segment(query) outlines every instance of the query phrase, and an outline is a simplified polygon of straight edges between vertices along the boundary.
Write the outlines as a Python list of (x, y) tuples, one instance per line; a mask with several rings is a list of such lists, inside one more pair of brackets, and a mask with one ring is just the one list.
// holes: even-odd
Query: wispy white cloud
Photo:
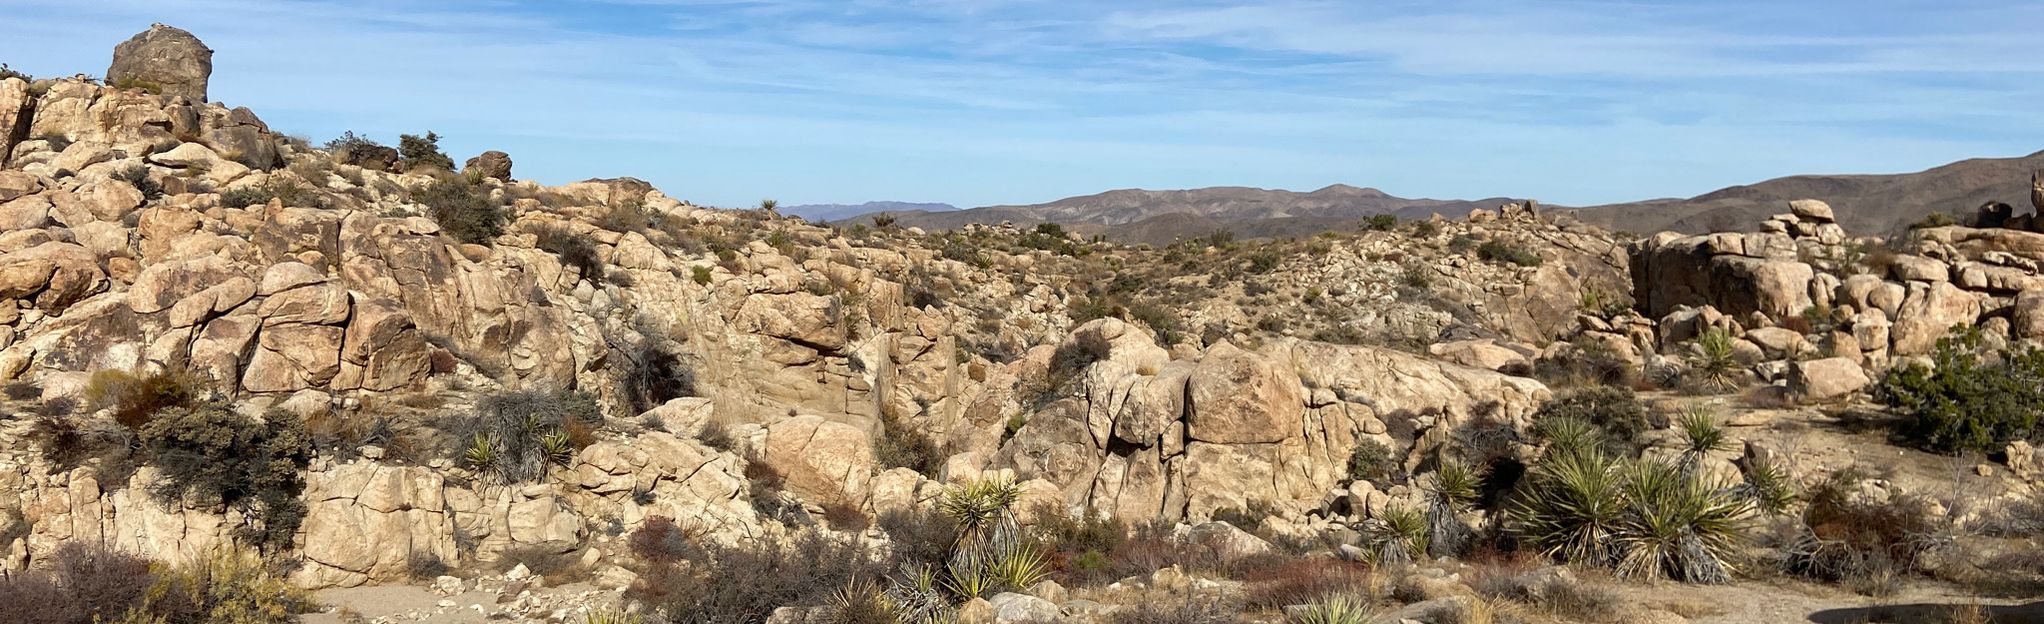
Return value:
[(113, 43), (157, 20), (194, 30), (217, 50), (214, 97), (256, 109), (277, 128), (323, 138), (348, 128), (386, 138), (431, 127), (448, 136), (449, 151), (512, 150), (521, 175), (555, 182), (601, 175), (638, 174), (697, 201), (736, 206), (772, 194), (788, 201), (939, 200), (967, 204), (1025, 202), (1127, 186), (1180, 187), (1222, 184), (1301, 188), (1344, 182), (1433, 197), (1530, 196), (1573, 204), (1695, 192), (1799, 171), (1904, 171), (1963, 157), (2025, 153), (2039, 148), (2044, 67), (2027, 44), (2044, 8), (2024, 3), (1393, 2), (1160, 0), (1082, 3), (1030, 0), (611, 0), (570, 2), (341, 0), (20, 0), (0, 27), (0, 59), (37, 74), (98, 73)]

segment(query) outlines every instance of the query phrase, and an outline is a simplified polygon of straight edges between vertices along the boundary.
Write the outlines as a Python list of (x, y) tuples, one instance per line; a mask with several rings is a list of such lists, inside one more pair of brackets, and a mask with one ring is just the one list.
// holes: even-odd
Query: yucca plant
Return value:
[(1382, 565), (1400, 565), (1410, 563), (1418, 556), (1429, 552), (1430, 527), (1424, 514), (1408, 507), (1393, 505), (1385, 507), (1382, 512), (1364, 523), (1362, 532), (1366, 550), (1375, 563)]
[(583, 624), (644, 624), (645, 620), (641, 615), (627, 611), (620, 607), (611, 607), (590, 612), (585, 616)]
[(951, 611), (949, 600), (939, 582), (937, 572), (929, 565), (910, 566), (905, 563), (886, 591), (887, 597), (893, 603), (897, 620), (902, 624), (936, 624), (950, 620)]
[(463, 461), (472, 469), (494, 471), (499, 460), (498, 442), (494, 436), (486, 434), (478, 433), (473, 438), (462, 454)]
[(1750, 501), (1729, 494), (1727, 489), (1664, 462), (1642, 460), (1624, 468), (1624, 489), (1627, 509), (1618, 527), (1616, 571), (1622, 576), (1641, 579), (1665, 578), (1694, 583), (1719, 584), (1729, 582), (1732, 566), (1726, 558), (1743, 534), (1744, 522), (1751, 512)]
[(873, 582), (865, 580), (854, 580), (849, 584), (834, 591), (827, 599), (824, 608), (830, 622), (845, 624), (891, 624), (899, 621), (896, 608), (889, 597)]
[(1602, 429), (1584, 419), (1568, 416), (1559, 416), (1540, 421), (1536, 427), (1536, 432), (1547, 444), (1543, 457), (1550, 457), (1562, 455), (1601, 452), (1606, 440)]
[(956, 525), (958, 536), (948, 561), (949, 575), (947, 586), (958, 596), (970, 598), (1005, 590), (1020, 590), (1041, 580), (1048, 574), (1048, 560), (1041, 550), (1025, 542), (1012, 508), (1020, 496), (1020, 487), (1011, 481), (1000, 479), (983, 479), (948, 490), (939, 501), (938, 509)]
[(1526, 478), (1520, 498), (1510, 511), (1520, 536), (1550, 557), (1568, 562), (1604, 565), (1613, 561), (1612, 541), (1619, 531), (1625, 516), (1624, 476), (1621, 472), (1622, 463), (1593, 446), (1586, 450), (1556, 453), (1551, 450)]
[(998, 586), (1010, 589), (1025, 589), (1034, 585), (1046, 578), (1049, 571), (1049, 562), (1042, 548), (1029, 544), (1022, 544), (1011, 550), (988, 565), (987, 570)]
[(1375, 621), (1368, 602), (1345, 595), (1334, 595), (1323, 601), (1298, 610), (1289, 620), (1294, 624), (1369, 624)]
[(1461, 556), (1474, 532), (1458, 515), (1466, 511), (1478, 499), (1481, 482), (1479, 471), (1458, 458), (1443, 458), (1435, 471), (1423, 485), (1429, 502), (1426, 518), (1429, 529), (1429, 554), (1435, 556)]
[(1679, 465), (1687, 472), (1694, 472), (1709, 453), (1729, 449), (1731, 444), (1723, 427), (1719, 425), (1711, 412), (1706, 408), (1699, 407), (1685, 411), (1678, 419), (1677, 423), (1682, 435), (1684, 448)]
[(1691, 359), (1692, 370), (1696, 373), (1696, 381), (1699, 387), (1707, 391), (1722, 392), (1732, 389), (1737, 385), (1737, 375), (1741, 367), (1735, 356), (1734, 340), (1730, 332), (1723, 328), (1714, 327), (1707, 330), (1695, 340), (1696, 352)]
[(1794, 481), (1785, 470), (1766, 460), (1754, 460), (1744, 470), (1745, 483), (1738, 489), (1752, 501), (1757, 511), (1770, 516), (1780, 516), (1786, 514), (1797, 498)]

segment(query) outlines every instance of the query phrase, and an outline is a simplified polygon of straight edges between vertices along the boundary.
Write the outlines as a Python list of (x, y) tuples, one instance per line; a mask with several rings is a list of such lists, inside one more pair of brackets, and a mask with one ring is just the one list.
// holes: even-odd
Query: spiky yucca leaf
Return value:
[(1428, 494), (1429, 504), (1425, 514), (1429, 530), (1429, 554), (1435, 556), (1460, 556), (1475, 532), (1458, 516), (1477, 500), (1481, 484), (1480, 472), (1462, 460), (1450, 457), (1442, 460), (1436, 470), (1422, 486)]
[(1600, 451), (1606, 441), (1603, 431), (1595, 425), (1585, 420), (1571, 416), (1562, 416), (1543, 420), (1536, 426), (1536, 431), (1548, 444), (1543, 456), (1556, 456)]
[(1369, 624), (1375, 621), (1368, 602), (1345, 595), (1337, 595), (1299, 610), (1291, 619), (1292, 624)]
[(1412, 562), (1417, 556), (1428, 552), (1430, 539), (1430, 528), (1427, 520), (1421, 512), (1404, 506), (1393, 505), (1385, 507), (1383, 511), (1363, 525), (1363, 538), (1370, 556), (1380, 565), (1399, 565)]
[(645, 620), (641, 615), (627, 611), (619, 607), (613, 607), (590, 612), (585, 616), (583, 624), (644, 624)]
[(1687, 582), (1715, 584), (1729, 582), (1732, 566), (1726, 559), (1743, 534), (1745, 522), (1751, 511), (1750, 501), (1731, 494), (1729, 489), (1661, 461), (1639, 461), (1624, 469), (1624, 489), (1628, 509), (1619, 527), (1617, 571), (1620, 575), (1639, 579), (1667, 578)]
[(1619, 530), (1625, 511), (1624, 479), (1620, 469), (1623, 463), (1592, 447), (1585, 450), (1550, 454), (1539, 463), (1525, 481), (1521, 496), (1510, 512), (1520, 534), (1529, 542), (1551, 557), (1567, 561), (1603, 565), (1612, 561), (1612, 540)]
[(1741, 367), (1736, 357), (1733, 337), (1729, 331), (1720, 327), (1713, 327), (1706, 331), (1695, 340), (1696, 351), (1691, 359), (1692, 370), (1697, 374), (1698, 385), (1705, 390), (1720, 392), (1729, 390), (1737, 385), (1737, 375)]
[(951, 609), (949, 600), (939, 582), (937, 572), (929, 565), (910, 566), (905, 563), (886, 592), (896, 609), (896, 618), (902, 624), (936, 624), (950, 620)]
[(1724, 429), (1717, 421), (1708, 408), (1698, 407), (1684, 411), (1677, 419), (1677, 426), (1681, 433), (1684, 447), (1678, 465), (1686, 472), (1694, 472), (1701, 467), (1703, 460), (1709, 453), (1729, 449), (1731, 444)]
[(1049, 572), (1049, 561), (1042, 548), (1028, 544), (1022, 544), (1011, 550), (988, 565), (988, 571), (1000, 588), (1008, 590), (1022, 590), (1034, 585), (1046, 578)]
[(1744, 473), (1745, 483), (1741, 489), (1744, 494), (1752, 500), (1758, 512), (1771, 516), (1785, 515), (1798, 495), (1793, 480), (1786, 471), (1765, 460), (1756, 460), (1747, 465)]

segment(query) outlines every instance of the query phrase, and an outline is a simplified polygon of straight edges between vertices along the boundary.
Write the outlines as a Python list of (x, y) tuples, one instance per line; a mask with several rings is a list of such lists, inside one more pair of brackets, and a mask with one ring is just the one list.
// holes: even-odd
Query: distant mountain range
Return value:
[[(1354, 227), (1373, 215), (1392, 214), (1420, 219), (1436, 212), (1456, 217), (1476, 207), (1495, 208), (1511, 199), (1497, 198), (1470, 201), (1399, 198), (1371, 188), (1335, 185), (1309, 192), (1230, 187), (1160, 191), (1125, 189), (1031, 205), (994, 206), (952, 211), (887, 211), (899, 225), (938, 230), (1008, 221), (1026, 225), (1053, 221), (1085, 234), (1101, 234), (1124, 242), (1163, 243), (1225, 229), (1245, 238), (1309, 235), (1331, 229)], [(867, 214), (849, 221), (870, 222), (874, 215)]]
[(1577, 215), (1584, 221), (1606, 227), (1641, 233), (1670, 230), (1692, 233), (1748, 229), (1767, 216), (1786, 212), (1786, 200), (1806, 198), (1820, 199), (1832, 206), (1842, 226), (1854, 234), (1890, 235), (1934, 211), (1965, 216), (1991, 200), (2008, 203), (2021, 215), (2030, 212), (2030, 175), (2044, 168), (2044, 150), (2024, 157), (1969, 159), (1914, 173), (1878, 175), (1797, 175), (1723, 189), (1686, 199), (1661, 199), (1580, 208)]
[(812, 221), (838, 221), (865, 214), (885, 212), (908, 212), (919, 211), (930, 212), (955, 211), (958, 207), (943, 203), (926, 203), (887, 201), (870, 201), (860, 204), (817, 204), (786, 206), (778, 207), (779, 212), (790, 215), (799, 216)]
[[(1436, 214), (1458, 219), (1473, 208), (1493, 209), (1514, 199), (1445, 200), (1400, 198), (1372, 188), (1335, 185), (1309, 192), (1232, 187), (1156, 191), (1125, 189), (1031, 205), (1004, 205), (959, 210), (950, 205), (871, 202), (857, 206), (835, 205), (790, 207), (782, 211), (841, 223), (870, 222), (877, 213), (893, 216), (899, 225), (942, 231), (972, 224), (1055, 222), (1087, 235), (1100, 234), (1121, 242), (1161, 244), (1226, 229), (1241, 238), (1305, 236), (1328, 230), (1352, 229), (1371, 216), (1389, 214), (1405, 219), (1424, 219)], [(2024, 157), (1971, 159), (1915, 173), (1879, 175), (1798, 175), (1722, 189), (1687, 199), (1669, 198), (1575, 208), (1548, 205), (1543, 210), (1573, 210), (1583, 221), (1613, 229), (1642, 233), (1666, 230), (1693, 233), (1751, 228), (1768, 215), (1786, 212), (1789, 199), (1816, 198), (1831, 204), (1845, 228), (1856, 234), (1890, 234), (1932, 212), (1967, 214), (1989, 200), (2006, 202), (2027, 213), (2030, 173), (2044, 168), (2044, 151)]]

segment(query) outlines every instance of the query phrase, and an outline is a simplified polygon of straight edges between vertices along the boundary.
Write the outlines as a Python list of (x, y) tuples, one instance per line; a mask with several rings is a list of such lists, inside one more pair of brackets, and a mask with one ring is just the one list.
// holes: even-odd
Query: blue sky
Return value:
[(216, 50), (212, 98), (252, 108), (276, 129), (322, 141), (348, 128), (394, 144), (397, 133), (435, 129), (457, 161), (487, 148), (511, 152), (518, 176), (554, 183), (608, 175), (637, 175), (696, 203), (739, 207), (771, 196), (789, 204), (904, 200), (976, 205), (1036, 202), (1112, 189), (1237, 185), (1305, 190), (1342, 182), (1412, 197), (1527, 197), (1573, 205), (1692, 194), (1787, 174), (1908, 172), (1964, 158), (2017, 156), (2044, 149), (2044, 59), (2038, 43), (2044, 2), (1301, 2), (954, 0), (710, 0), (512, 1), (0, 0), (0, 60), (35, 75), (103, 74), (113, 45), (156, 20), (192, 30)]

